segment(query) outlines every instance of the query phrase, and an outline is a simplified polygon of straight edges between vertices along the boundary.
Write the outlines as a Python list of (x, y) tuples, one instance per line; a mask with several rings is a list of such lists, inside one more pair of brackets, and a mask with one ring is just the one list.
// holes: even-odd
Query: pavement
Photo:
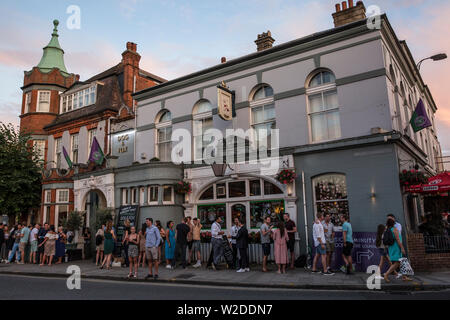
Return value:
[[(149, 282), (201, 285), (227, 287), (266, 288), (281, 289), (343, 290), (360, 290), (373, 291), (368, 289), (367, 282), (370, 275), (363, 273), (356, 273), (352, 275), (347, 275), (339, 271), (335, 275), (329, 276), (321, 275), (320, 273), (314, 274), (304, 269), (298, 268), (294, 270), (288, 270), (287, 274), (276, 274), (276, 265), (269, 263), (269, 272), (261, 272), (261, 266), (251, 266), (251, 272), (238, 273), (234, 270), (228, 270), (224, 267), (216, 271), (204, 267), (194, 268), (190, 266), (185, 269), (179, 267), (174, 270), (166, 269), (163, 265), (160, 269), (158, 280), (144, 280), (148, 272), (147, 268), (139, 268), (138, 279), (127, 279), (128, 268), (114, 267), (109, 270), (99, 269), (92, 261), (84, 261), (75, 261), (58, 265), (48, 266), (42, 266), (30, 264), (0, 264), (0, 275), (18, 275), (42, 277), (68, 277), (67, 268), (72, 265), (79, 266), (81, 271), (81, 279), (91, 279), (120, 281)], [(446, 290), (450, 289), (450, 269), (438, 272), (424, 272), (418, 273), (413, 277), (413, 281), (406, 282), (391, 276), (391, 283), (387, 283), (383, 280), (380, 281), (380, 291), (425, 291)]]

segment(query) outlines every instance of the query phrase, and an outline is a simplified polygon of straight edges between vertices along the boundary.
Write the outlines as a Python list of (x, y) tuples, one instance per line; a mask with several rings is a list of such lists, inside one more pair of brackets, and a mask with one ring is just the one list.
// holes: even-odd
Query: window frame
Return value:
[[(51, 95), (51, 91), (49, 90), (38, 90), (38, 91), (37, 110), (35, 111), (40, 112), (50, 112)], [(48, 103), (48, 110), (41, 110), (41, 95), (45, 95), (43, 94), (48, 94), (48, 102), (45, 103)]]
[[(171, 162), (171, 154), (169, 155), (169, 159), (162, 159), (160, 149), (161, 145), (167, 145), (169, 150), (171, 150), (172, 143), (171, 138), (171, 136), (169, 140), (159, 141), (160, 134), (161, 134), (163, 130), (166, 137), (167, 133), (166, 131), (170, 128), (170, 129), (172, 133), (172, 116), (170, 111), (168, 110), (163, 110), (158, 114), (157, 119), (155, 126), (156, 133), (155, 136), (156, 141), (155, 142), (155, 152), (156, 156), (160, 161), (165, 162)], [(169, 114), (170, 118), (171, 119), (163, 122), (159, 122), (165, 114)]]
[[(253, 144), (259, 148), (259, 144), (255, 140), (258, 134), (255, 128), (256, 126), (265, 125), (272, 123), (273, 128), (276, 129), (276, 115), (275, 94), (273, 89), (270, 85), (263, 83), (265, 84), (260, 84), (256, 86), (252, 91), (249, 105), (250, 119), (251, 137)], [(265, 113), (266, 107), (274, 108), (274, 118), (266, 119), (260, 122), (254, 122), (254, 116), (255, 109), (262, 108), (263, 115)], [(255, 100), (255, 96), (259, 90), (263, 89), (266, 87), (270, 87), (272, 91), (273, 95), (262, 99)], [(268, 150), (271, 150), (271, 138), (270, 140), (271, 135), (268, 135), (267, 144)]]
[[(161, 186), (162, 190), (162, 201), (163, 205), (174, 204), (174, 189), (173, 185), (165, 185)], [(164, 192), (165, 188), (170, 188), (171, 194), (171, 200), (169, 201), (165, 201), (164, 198)]]
[[(64, 204), (69, 203), (70, 198), (70, 194), (69, 189), (56, 189), (56, 203), (60, 204)], [(61, 194), (63, 194), (66, 193), (67, 199), (65, 200), (66, 197), (64, 196), (62, 201), (61, 198)]]
[[(71, 148), (72, 162), (74, 163), (78, 163), (79, 147), (79, 133), (75, 133), (71, 135)], [(74, 148), (75, 142), (76, 139), (76, 148)], [(76, 153), (76, 157), (75, 155)]]
[[(42, 150), (42, 154), (39, 154), (40, 155), (34, 158), (40, 161), (45, 161), (45, 140), (33, 140), (33, 148), (35, 152), (39, 152), (40, 153)], [(41, 148), (37, 148), (39, 144)]]
[[(329, 70), (320, 69), (314, 72), (307, 78), (306, 99), (306, 112), (308, 121), (309, 141), (310, 144), (315, 144), (338, 140), (342, 138), (342, 129), (340, 115), (340, 111), (342, 107), (339, 103), (337, 86), (336, 82), (336, 78), (333, 72)], [(319, 115), (325, 116), (331, 113), (335, 113), (336, 111), (338, 113), (339, 129), (339, 136), (334, 138), (330, 138), (330, 133), (327, 121), (327, 139), (319, 140), (314, 140), (313, 133), (313, 121), (312, 117)], [(323, 107), (326, 107), (324, 101), (325, 101), (324, 94), (334, 91), (337, 99), (337, 105), (338, 106), (319, 111), (311, 112), (311, 106), (310, 97), (321, 94), (321, 96)], [(311, 82), (318, 74), (322, 74), (327, 72), (333, 75), (334, 82), (323, 83), (320, 85), (311, 87)]]
[[(157, 205), (159, 201), (159, 185), (148, 185), (147, 188), (147, 203), (150, 205)], [(156, 190), (156, 201), (152, 201), (151, 195), (151, 191), (154, 187)]]
[(54, 139), (55, 143), (55, 148), (54, 159), (57, 168), (61, 168), (62, 162), (62, 137), (59, 137)]
[(44, 204), (47, 204), (52, 203), (51, 200), (51, 190), (44, 190)]
[[(213, 105), (209, 100), (205, 99), (201, 99), (196, 102), (193, 108), (192, 115), (193, 120), (192, 121), (192, 153), (194, 161), (200, 161), (204, 160), (203, 154), (207, 145), (205, 145), (205, 132), (209, 129), (214, 127), (213, 118)], [(198, 112), (198, 107), (204, 103), (208, 103), (210, 108), (208, 111)], [(197, 144), (198, 146), (197, 139), (201, 136), (202, 146), (200, 158), (197, 152)], [(211, 121), (211, 128), (204, 125), (206, 121)], [(196, 134), (199, 130), (200, 124), (201, 122), (201, 134)]]
[(29, 113), (31, 109), (31, 103), (32, 95), (32, 91), (30, 91), (25, 93), (25, 99), (24, 110), (24, 114)]

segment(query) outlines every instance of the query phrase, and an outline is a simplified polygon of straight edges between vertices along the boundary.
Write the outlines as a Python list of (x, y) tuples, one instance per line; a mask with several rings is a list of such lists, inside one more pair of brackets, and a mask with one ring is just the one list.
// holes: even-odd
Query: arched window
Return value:
[(346, 176), (342, 174), (326, 174), (314, 178), (313, 182), (315, 205), (316, 213), (320, 212), (324, 214), (329, 213), (331, 214), (332, 221), (334, 225), (342, 225), (339, 219), (339, 215), (344, 214), (349, 215), (346, 180)]
[(331, 140), (341, 138), (341, 132), (338, 98), (334, 74), (329, 71), (321, 70), (313, 75), (307, 86), (308, 111), (311, 133), (311, 142), (317, 142)]
[(252, 91), (253, 93), (250, 100), (251, 114), (251, 126), (255, 131), (256, 137), (253, 138), (258, 141), (258, 149), (261, 143), (259, 139), (261, 134), (260, 130), (266, 131), (267, 135), (267, 149), (270, 150), (271, 148), (271, 130), (276, 128), (276, 117), (274, 99), (274, 93), (272, 87), (266, 84), (263, 84), (258, 86)]
[(199, 160), (203, 159), (203, 153), (205, 148), (211, 141), (212, 136), (207, 136), (205, 133), (207, 130), (213, 127), (212, 104), (207, 100), (199, 100), (195, 105), (193, 109), (193, 134), (194, 156), (194, 160)]
[(156, 154), (160, 161), (167, 162), (171, 162), (171, 155), (172, 145), (171, 141), (172, 129), (172, 119), (171, 114), (168, 110), (164, 110), (160, 112), (156, 119), (157, 140), (156, 147)]

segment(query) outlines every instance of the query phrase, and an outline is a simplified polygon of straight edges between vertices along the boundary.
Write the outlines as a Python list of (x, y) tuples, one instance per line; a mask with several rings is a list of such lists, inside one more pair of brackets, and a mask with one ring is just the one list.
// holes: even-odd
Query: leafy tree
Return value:
[(15, 129), (13, 125), (0, 122), (0, 214), (5, 214), (9, 216), (16, 216), (21, 213), (25, 213), (34, 208), (39, 207), (41, 200), (41, 182), (42, 176), (41, 172), (42, 166), (37, 157), (37, 155), (30, 142), (31, 136), (30, 134)]
[(96, 212), (96, 228), (99, 229), (100, 227), (108, 222), (113, 220), (113, 215), (114, 209), (110, 208), (98, 208)]
[(77, 211), (73, 211), (69, 213), (68, 217), (63, 220), (63, 223), (62, 223), (65, 228), (71, 231), (79, 230), (82, 225), (82, 213)]

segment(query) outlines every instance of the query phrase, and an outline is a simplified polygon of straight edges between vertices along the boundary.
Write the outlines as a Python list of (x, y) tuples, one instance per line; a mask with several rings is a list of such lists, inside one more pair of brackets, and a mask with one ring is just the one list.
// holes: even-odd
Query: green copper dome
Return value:
[(52, 69), (56, 68), (60, 70), (63, 75), (68, 75), (67, 69), (66, 69), (64, 61), (64, 52), (59, 43), (58, 38), (58, 32), (57, 28), (59, 24), (59, 20), (53, 20), (54, 27), (52, 37), (48, 45), (43, 49), (44, 51), (42, 58), (37, 67), (39, 68), (41, 72), (47, 73), (51, 71)]

